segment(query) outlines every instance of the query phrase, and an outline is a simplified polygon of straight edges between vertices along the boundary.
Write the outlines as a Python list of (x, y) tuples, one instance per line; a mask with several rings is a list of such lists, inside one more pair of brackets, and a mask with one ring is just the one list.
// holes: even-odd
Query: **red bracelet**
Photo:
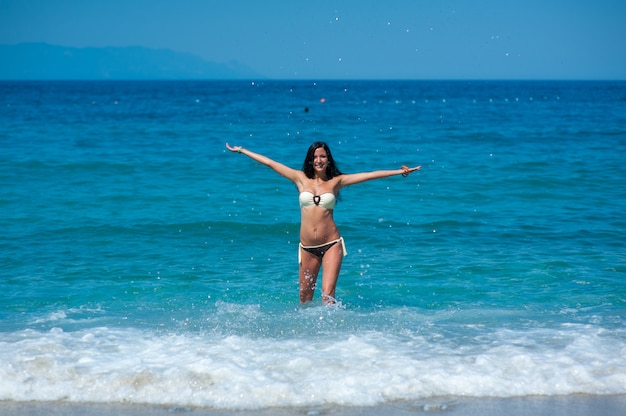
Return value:
[(402, 176), (405, 177), (409, 176), (410, 172), (411, 173), (409, 168), (408, 167), (403, 165), (401, 168), (404, 172), (403, 174), (402, 172)]

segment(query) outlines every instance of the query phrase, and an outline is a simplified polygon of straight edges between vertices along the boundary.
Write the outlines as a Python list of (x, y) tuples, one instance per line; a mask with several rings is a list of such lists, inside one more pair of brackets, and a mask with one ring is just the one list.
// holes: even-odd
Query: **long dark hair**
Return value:
[(326, 173), (328, 180), (343, 174), (338, 168), (334, 160), (331, 152), (327, 144), (323, 142), (318, 142), (313, 143), (309, 148), (303, 164), (302, 170), (308, 178), (313, 179), (314, 177), (314, 170), (313, 166), (314, 154), (317, 149), (322, 148), (324, 149), (327, 155), (328, 160), (328, 164), (326, 169)]

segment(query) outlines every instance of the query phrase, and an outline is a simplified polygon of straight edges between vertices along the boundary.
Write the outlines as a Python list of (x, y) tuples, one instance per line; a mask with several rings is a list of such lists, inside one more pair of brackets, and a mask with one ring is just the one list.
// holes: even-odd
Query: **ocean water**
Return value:
[[(0, 266), (0, 400), (144, 403), (234, 409), (331, 405), (365, 406), (442, 396), (495, 397), (626, 393), (626, 82), (464, 82), (266, 81), (256, 82), (0, 82)], [(420, 172), (356, 185), (342, 191), (334, 215), (350, 254), (344, 260), (337, 290), (338, 306), (322, 306), (319, 288), (312, 304), (298, 305), (297, 260), (299, 212), (295, 185), (246, 157), (225, 151), (224, 144), (241, 145), (298, 168), (311, 141), (327, 141), (340, 168), (348, 173), (420, 164)]]

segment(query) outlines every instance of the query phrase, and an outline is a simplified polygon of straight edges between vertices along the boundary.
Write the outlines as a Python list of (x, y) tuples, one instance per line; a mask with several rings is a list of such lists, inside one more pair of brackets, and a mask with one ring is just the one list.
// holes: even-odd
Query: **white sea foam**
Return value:
[(417, 335), (402, 337), (377, 331), (366, 331), (334, 337), (327, 335), (315, 337), (260, 337), (206, 334), (161, 334), (131, 329), (98, 327), (71, 332), (55, 329), (44, 332), (27, 330), (0, 334), (0, 400), (65, 400), (79, 402), (120, 402), (206, 406), (229, 409), (277, 406), (305, 406), (329, 403), (348, 405), (372, 405), (400, 399), (414, 400), (443, 395), (498, 397), (584, 393), (599, 394), (626, 394), (626, 343), (599, 329), (585, 326), (576, 326), (555, 331), (541, 330), (520, 331), (500, 330), (485, 334), (479, 342), (458, 344), (444, 340), (439, 344), (427, 336)]

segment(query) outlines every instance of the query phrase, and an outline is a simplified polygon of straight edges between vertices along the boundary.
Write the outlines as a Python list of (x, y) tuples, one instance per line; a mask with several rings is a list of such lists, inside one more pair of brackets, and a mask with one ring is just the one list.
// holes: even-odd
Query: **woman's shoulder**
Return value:
[(341, 173), (340, 174), (332, 178), (334, 182), (335, 180), (336, 186), (345, 186), (345, 180), (350, 176), (349, 174)]

